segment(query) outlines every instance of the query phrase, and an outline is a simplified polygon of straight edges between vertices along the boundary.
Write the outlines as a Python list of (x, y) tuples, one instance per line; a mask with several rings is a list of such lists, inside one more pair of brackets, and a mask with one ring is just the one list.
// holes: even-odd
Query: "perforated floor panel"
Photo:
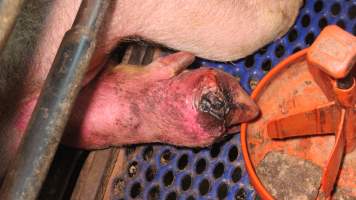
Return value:
[[(249, 183), (248, 177), (241, 154), (239, 133), (207, 149), (188, 149), (162, 145), (145, 145), (127, 149), (128, 159), (127, 171), (115, 181), (115, 185), (125, 184), (124, 199), (182, 199), (186, 200), (203, 199), (257, 199), (255, 192)], [(199, 63), (224, 70), (239, 78), (243, 87), (249, 92), (255, 87), (258, 82), (272, 67), (291, 54), (310, 45), (318, 34), (327, 24), (335, 24), (356, 35), (356, 0), (337, 1), (333, 0), (307, 0), (304, 5), (295, 24), (285, 36), (268, 45), (252, 55), (244, 59), (229, 63), (223, 63), (200, 60)], [(116, 198), (123, 199), (121, 195)]]

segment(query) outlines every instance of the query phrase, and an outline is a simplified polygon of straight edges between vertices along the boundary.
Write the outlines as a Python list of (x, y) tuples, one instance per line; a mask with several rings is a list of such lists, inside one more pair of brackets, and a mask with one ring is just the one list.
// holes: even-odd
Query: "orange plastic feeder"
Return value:
[(344, 31), (336, 26), (332, 25), (325, 28), (320, 34), (310, 48), (301, 51), (291, 56), (282, 62), (263, 78), (252, 94), (253, 97), (261, 109), (261, 115), (256, 121), (241, 125), (241, 138), (243, 154), (252, 184), (263, 199), (356, 199), (356, 63), (356, 37)]

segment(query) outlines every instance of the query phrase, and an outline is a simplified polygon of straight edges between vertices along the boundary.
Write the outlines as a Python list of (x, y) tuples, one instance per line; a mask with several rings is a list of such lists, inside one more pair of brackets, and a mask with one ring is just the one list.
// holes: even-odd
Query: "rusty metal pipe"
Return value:
[(0, 199), (23, 200), (32, 200), (36, 199), (58, 146), (72, 107), (80, 88), (82, 80), (88, 66), (95, 47), (97, 33), (101, 23), (108, 8), (110, 0), (83, 0), (72, 28), (65, 35), (40, 95), (38, 102), (32, 115), (24, 137), (15, 159), (10, 168), (4, 180), (0, 193)]
[(21, 10), (24, 0), (0, 0), (0, 54), (5, 46), (8, 39), (12, 31), (16, 21), (16, 19)]

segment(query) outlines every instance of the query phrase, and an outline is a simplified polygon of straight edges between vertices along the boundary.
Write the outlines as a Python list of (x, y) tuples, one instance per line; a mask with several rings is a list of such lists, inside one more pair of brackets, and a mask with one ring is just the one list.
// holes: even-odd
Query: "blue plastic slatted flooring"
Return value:
[[(248, 175), (245, 169), (240, 147), (240, 135), (236, 134), (224, 141), (204, 149), (189, 149), (163, 145), (148, 145), (136, 147), (136, 153), (130, 156), (127, 172), (119, 179), (125, 179), (125, 199), (180, 199), (184, 200), (207, 199), (254, 199), (258, 198), (253, 188), (249, 183)], [(234, 62), (224, 63), (202, 60), (198, 63), (221, 69), (239, 78), (243, 86), (249, 93), (263, 76), (280, 61), (293, 53), (310, 45), (322, 29), (329, 24), (335, 24), (356, 35), (356, 0), (337, 1), (333, 0), (307, 0), (304, 5), (295, 24), (285, 36), (268, 45), (249, 57)]]

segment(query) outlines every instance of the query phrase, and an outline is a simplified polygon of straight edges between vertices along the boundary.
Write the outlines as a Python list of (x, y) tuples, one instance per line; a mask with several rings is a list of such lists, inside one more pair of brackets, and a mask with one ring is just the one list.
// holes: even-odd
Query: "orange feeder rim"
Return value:
[[(241, 126), (241, 142), (243, 157), (245, 161), (245, 164), (251, 183), (262, 198), (268, 200), (272, 200), (274, 199), (264, 186), (258, 177), (251, 162), (248, 150), (247, 143), (247, 129), (248, 123), (243, 123)], [(251, 95), (252, 99), (255, 100), (258, 96), (268, 84), (272, 78), (276, 75), (287, 66), (304, 56), (305, 56), (308, 49), (309, 48), (306, 48), (294, 54), (293, 54), (278, 64), (261, 80), (254, 90)]]

